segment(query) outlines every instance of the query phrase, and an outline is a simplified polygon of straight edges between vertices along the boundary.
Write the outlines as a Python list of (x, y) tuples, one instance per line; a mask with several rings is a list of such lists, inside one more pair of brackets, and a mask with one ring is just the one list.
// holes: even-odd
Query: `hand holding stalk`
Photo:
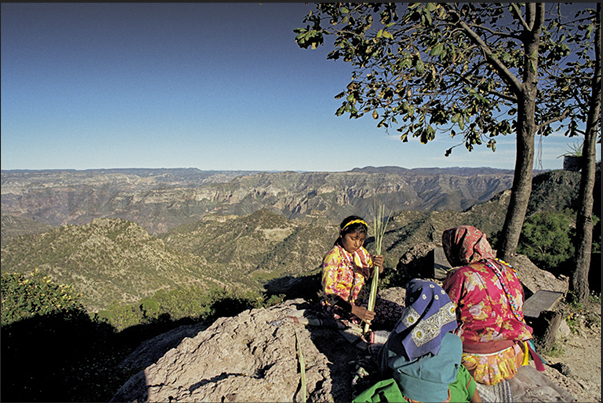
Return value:
[[(383, 219), (385, 215), (385, 209), (382, 204), (377, 210), (376, 216), (373, 218), (375, 228), (374, 232), (375, 240), (375, 249), (373, 277), (371, 287), (368, 303), (368, 310), (373, 312), (375, 307), (379, 277), (379, 275), (383, 270), (383, 257), (381, 253), (383, 237), (389, 218), (384, 223)], [(365, 322), (364, 329), (365, 334), (369, 329), (369, 323)]]

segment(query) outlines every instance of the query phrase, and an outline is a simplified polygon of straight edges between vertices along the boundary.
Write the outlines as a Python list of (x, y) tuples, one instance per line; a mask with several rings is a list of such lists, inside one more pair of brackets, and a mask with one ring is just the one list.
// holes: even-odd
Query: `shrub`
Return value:
[(6, 370), (2, 375), (2, 396), (5, 401), (108, 401), (112, 395), (132, 374), (115, 367), (126, 351), (114, 343), (114, 328), (92, 320), (79, 301), (79, 297), (71, 287), (55, 284), (50, 278), (36, 269), (32, 274), (2, 273), (2, 365)]
[(29, 274), (15, 273), (2, 273), (1, 278), (1, 322), (2, 326), (38, 315), (44, 315), (76, 309), (84, 309), (79, 299), (80, 295), (75, 292), (71, 285), (63, 285), (55, 284), (52, 279), (36, 269)]
[(575, 248), (572, 241), (575, 236), (575, 229), (572, 225), (572, 215), (568, 212), (539, 212), (528, 218), (524, 223), (517, 250), (520, 253), (525, 255), (533, 262), (542, 269), (554, 272), (559, 271), (559, 267), (563, 265), (568, 259), (572, 258)]
[(133, 326), (153, 323), (162, 318), (168, 318), (172, 321), (178, 321), (184, 319), (196, 321), (215, 318), (223, 316), (233, 316), (247, 309), (263, 306), (263, 296), (256, 292), (245, 292), (237, 290), (232, 291), (219, 288), (212, 288), (208, 290), (204, 288), (192, 286), (169, 291), (160, 290), (151, 297), (142, 298), (137, 304), (123, 304), (113, 303), (105, 310), (98, 312), (98, 319), (111, 325), (120, 331)]

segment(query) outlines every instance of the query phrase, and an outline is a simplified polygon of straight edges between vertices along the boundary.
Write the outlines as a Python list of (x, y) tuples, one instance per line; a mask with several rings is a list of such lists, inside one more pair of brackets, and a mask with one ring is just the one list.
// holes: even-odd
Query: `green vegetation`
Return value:
[[(542, 211), (531, 216), (524, 223), (517, 252), (525, 255), (540, 268), (556, 274), (563, 274), (568, 275), (570, 271), (569, 264), (574, 255), (575, 249), (575, 213), (568, 209), (558, 212)], [(593, 240), (592, 252), (600, 250), (600, 235)], [(593, 219), (596, 224), (600, 220), (594, 215)]]
[(167, 247), (163, 241), (149, 235), (147, 231), (136, 223), (120, 219), (110, 219), (104, 218), (80, 226), (68, 225), (56, 228), (41, 234), (33, 234), (21, 236), (12, 240), (2, 248), (2, 272), (26, 273), (38, 268), (60, 283), (73, 285), (74, 289), (82, 294), (82, 303), (91, 311), (106, 309), (111, 301), (123, 302), (135, 301), (147, 295), (150, 290), (158, 290), (165, 287), (175, 288), (181, 284), (196, 283), (208, 287), (216, 282), (211, 281), (209, 275), (214, 268), (193, 255), (174, 251)]
[(297, 332), (298, 331), (294, 328), (296, 340), (297, 353), (298, 357), (300, 370), (301, 382), (302, 402), (307, 402), (307, 395), (306, 378), (305, 369), (306, 371), (305, 361), (301, 347), (301, 346)]
[(2, 273), (1, 278), (1, 325), (3, 326), (38, 315), (46, 315), (83, 309), (79, 299), (80, 295), (76, 293), (71, 285), (57, 285), (47, 276), (36, 269), (29, 274), (13, 273), (14, 274)]
[(5, 369), (2, 375), (3, 399), (7, 401), (94, 401), (110, 399), (112, 393), (134, 373), (126, 369), (120, 370), (115, 366), (128, 350), (127, 344), (117, 339), (114, 330), (109, 326), (91, 319), (70, 286), (57, 284), (37, 270), (30, 274), (2, 274), (2, 362)]
[(567, 324), (572, 333), (579, 334), (583, 328), (600, 328), (601, 324), (600, 314), (594, 312), (600, 311), (601, 297), (600, 293), (591, 292), (586, 302), (585, 303), (577, 302), (578, 300), (572, 295), (573, 291), (569, 291), (564, 305), (563, 306), (563, 314)]
[(4, 246), (11, 239), (21, 235), (44, 232), (52, 229), (52, 226), (48, 224), (44, 224), (31, 219), (4, 214), (1, 214), (1, 245)]
[(137, 304), (124, 304), (112, 303), (108, 309), (98, 312), (96, 318), (101, 321), (109, 324), (119, 331), (134, 326), (154, 323), (167, 320), (178, 321), (184, 319), (199, 321), (213, 319), (219, 317), (236, 315), (244, 310), (261, 307), (273, 302), (275, 300), (264, 301), (264, 297), (258, 292), (234, 290), (230, 291), (218, 288), (207, 290), (200, 287), (186, 287), (169, 291), (163, 290), (158, 291), (154, 296), (141, 299)]
[(548, 212), (542, 212), (534, 214), (525, 221), (521, 235), (518, 249), (518, 253), (524, 254), (535, 264), (542, 269), (553, 272), (562, 264), (573, 256), (575, 249), (572, 241), (575, 234), (575, 228), (572, 228), (571, 224), (574, 219), (574, 215), (568, 211), (558, 213)]
[(564, 352), (563, 343), (560, 342), (556, 340), (552, 348), (548, 351), (544, 352), (547, 356), (552, 357), (558, 357), (563, 356)]
[[(375, 255), (382, 255), (382, 247), (383, 239), (390, 216), (385, 214), (385, 207), (381, 204), (378, 208), (375, 204), (375, 211), (373, 216), (373, 220), (374, 232), (373, 230), (374, 239)], [(379, 277), (379, 271), (382, 267), (375, 266), (373, 272), (373, 277), (371, 282), (370, 291), (367, 308), (369, 311), (373, 311), (375, 306), (378, 291)], [(369, 323), (364, 323), (364, 332), (367, 333), (370, 327)], [(388, 219), (384, 222), (385, 216)]]
[(579, 141), (572, 144), (569, 144), (565, 152), (559, 156), (558, 157), (558, 158), (566, 156), (569, 156), (582, 157), (583, 153), (583, 141)]

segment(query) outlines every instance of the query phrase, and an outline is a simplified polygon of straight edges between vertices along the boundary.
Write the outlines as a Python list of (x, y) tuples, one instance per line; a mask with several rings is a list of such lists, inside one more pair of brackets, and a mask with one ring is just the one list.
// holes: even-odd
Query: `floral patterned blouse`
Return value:
[[(449, 273), (444, 281), (443, 286), (453, 302), (457, 303), (457, 311), (460, 311), (461, 323), (456, 332), (465, 344), (504, 340), (527, 340), (532, 338), (532, 330), (523, 320), (522, 308), (524, 297), (521, 283), (511, 267), (498, 260), (490, 259), (485, 259), (456, 269)], [(496, 266), (505, 283), (506, 292), (493, 269), (492, 264)], [(511, 297), (511, 302), (507, 297), (507, 292)]]
[(327, 254), (323, 260), (322, 286), (325, 293), (327, 303), (331, 304), (335, 304), (337, 299), (332, 296), (337, 296), (350, 303), (354, 304), (362, 290), (366, 279), (370, 274), (370, 270), (373, 265), (371, 257), (367, 250), (362, 247), (352, 254), (339, 245), (335, 245)]

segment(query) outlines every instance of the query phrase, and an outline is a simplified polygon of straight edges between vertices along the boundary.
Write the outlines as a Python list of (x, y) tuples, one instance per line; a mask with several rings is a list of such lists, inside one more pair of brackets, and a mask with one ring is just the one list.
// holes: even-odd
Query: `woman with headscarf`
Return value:
[(532, 328), (525, 323), (523, 313), (524, 294), (522, 286), (513, 268), (507, 263), (496, 258), (485, 234), (475, 227), (467, 226), (460, 226), (444, 231), (442, 238), (443, 248), (447, 258), (453, 268), (447, 275), (443, 283), (443, 287), (457, 307), (457, 314), (459, 325), (455, 333), (461, 338), (463, 346), (462, 362), (477, 382), (487, 385), (495, 385), (506, 379), (514, 377), (518, 369), (527, 363), (528, 340), (532, 339)]
[(394, 330), (381, 350), (378, 360), (382, 374), (388, 379), (377, 383), (355, 398), (354, 402), (370, 402), (377, 401), (400, 402), (481, 402), (475, 381), (461, 363), (462, 343), (459, 337), (451, 333), (456, 327), (455, 306), (446, 293), (440, 286), (430, 281), (414, 279), (409, 284), (406, 291), (406, 307)]

